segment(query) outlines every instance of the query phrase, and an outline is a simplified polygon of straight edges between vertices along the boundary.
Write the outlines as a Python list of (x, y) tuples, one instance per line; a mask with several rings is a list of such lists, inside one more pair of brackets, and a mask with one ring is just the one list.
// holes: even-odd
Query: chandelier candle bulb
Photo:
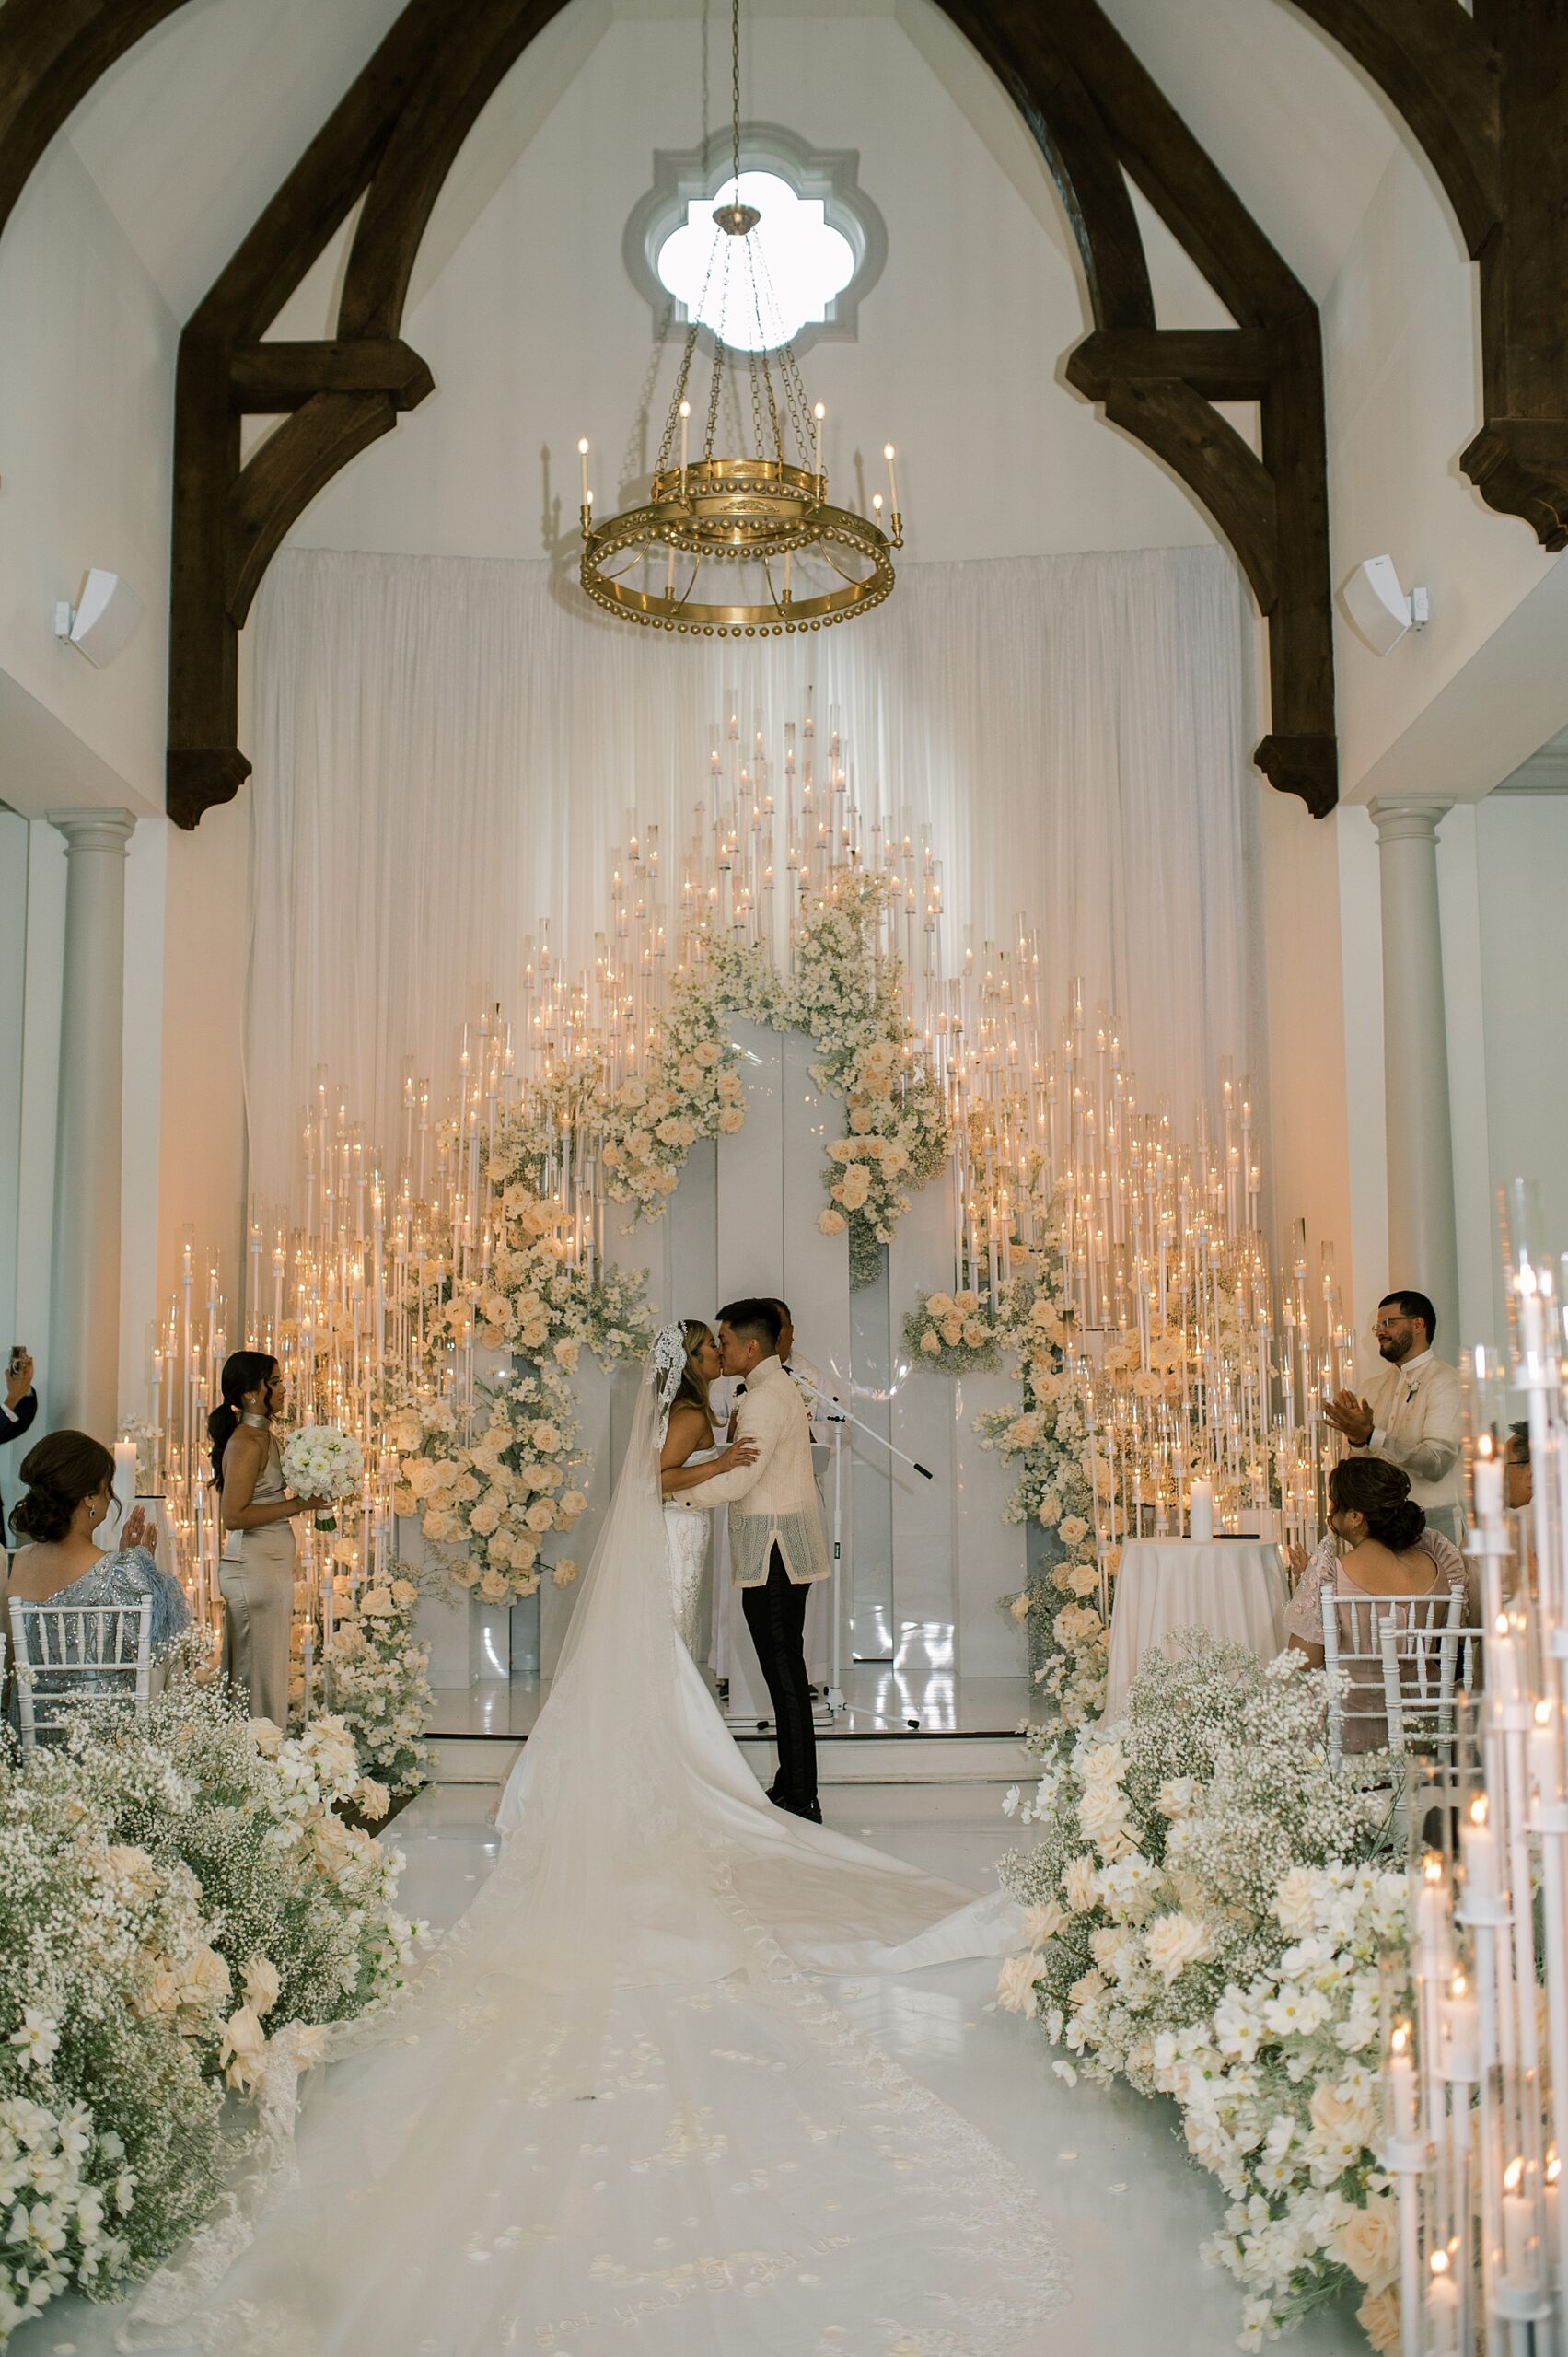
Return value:
[(825, 416), (825, 405), (819, 401), (815, 404), (813, 413), (815, 424), (814, 450), (814, 471), (820, 484), (822, 470), (821, 447), (822, 443), (822, 426)]
[(891, 514), (897, 515), (899, 507), (895, 466), (895, 447), (889, 442), (884, 446), (884, 456), (888, 464), (889, 491), (889, 504)]

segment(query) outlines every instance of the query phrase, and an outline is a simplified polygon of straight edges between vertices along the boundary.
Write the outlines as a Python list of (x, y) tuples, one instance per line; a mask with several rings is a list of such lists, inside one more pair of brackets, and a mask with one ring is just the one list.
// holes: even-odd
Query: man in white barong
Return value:
[(719, 1312), (718, 1335), (724, 1372), (746, 1379), (736, 1419), (737, 1434), (756, 1443), (755, 1461), (685, 1491), (683, 1503), (697, 1509), (728, 1504), (731, 1570), (771, 1701), (779, 1752), (778, 1772), (769, 1795), (779, 1806), (818, 1823), (820, 1819), (811, 1695), (804, 1652), (805, 1612), (810, 1587), (830, 1575), (812, 1464), (809, 1419), (804, 1399), (778, 1357), (783, 1318), (772, 1298), (731, 1303)]
[(1368, 1378), (1365, 1398), (1342, 1390), (1324, 1408), (1325, 1418), (1346, 1436), (1353, 1452), (1380, 1457), (1400, 1467), (1410, 1478), (1411, 1500), (1423, 1510), (1428, 1526), (1462, 1548), (1464, 1532), (1460, 1474), (1461, 1395), (1458, 1372), (1433, 1353), (1437, 1315), (1428, 1296), (1406, 1288), (1383, 1298), (1374, 1329), (1382, 1363)]

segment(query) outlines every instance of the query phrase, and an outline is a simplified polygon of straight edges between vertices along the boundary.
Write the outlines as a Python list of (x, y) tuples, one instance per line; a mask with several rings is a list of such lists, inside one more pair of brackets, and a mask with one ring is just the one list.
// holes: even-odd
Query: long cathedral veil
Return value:
[(648, 1361), (623, 1469), (580, 1595), (553, 1690), (507, 1794), (508, 1840), (479, 1895), (403, 1999), (336, 2038), (338, 2060), (307, 2102), (285, 2167), (242, 2196), (142, 2292), (130, 2322), (73, 2311), (70, 2334), (82, 2357), (122, 2350), (233, 2357), (478, 2357), (527, 2349), (573, 2357), (802, 2357), (830, 2351), (1000, 2357), (1064, 2298), (1064, 2270), (1036, 2195), (981, 2136), (862, 2037), (826, 2000), (805, 1965), (931, 1961), (993, 1947), (1001, 1926), (947, 1886), (772, 1807), (737, 1752), (676, 1630), (669, 1597), (657, 1465), (668, 1343)]

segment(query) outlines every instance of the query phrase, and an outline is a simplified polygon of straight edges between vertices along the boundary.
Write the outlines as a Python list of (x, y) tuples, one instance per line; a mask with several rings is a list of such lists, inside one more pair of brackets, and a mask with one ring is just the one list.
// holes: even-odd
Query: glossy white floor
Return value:
[[(832, 2000), (921, 2080), (981, 2130), (1035, 2185), (1074, 2268), (1074, 2304), (1016, 2353), (1027, 2357), (1216, 2357), (1236, 2340), (1241, 2300), (1236, 2287), (1201, 2264), (1198, 2247), (1219, 2223), (1224, 2204), (1219, 2187), (1186, 2159), (1172, 2107), (1120, 2091), (1063, 2084), (1037, 2030), (991, 2009), (994, 1968), (977, 1962), (890, 1981), (867, 1979), (830, 1985)], [(837, 1828), (978, 1890), (990, 1885), (993, 1862), (1024, 1837), (1002, 1816), (995, 1788), (887, 1785), (824, 1793), (825, 1817)], [(493, 1859), (496, 1839), (486, 1819), (496, 1795), (482, 1786), (442, 1786), (421, 1794), (392, 1829), (408, 1861), (401, 1903), (437, 1925), (448, 1924), (465, 1908)], [(1365, 2357), (1365, 2344), (1348, 2309), (1318, 2315), (1286, 2345), (1303, 2357)]]
[[(1016, 2351), (1026, 2357), (1216, 2357), (1234, 2343), (1241, 2305), (1236, 2287), (1201, 2264), (1198, 2247), (1220, 2222), (1220, 2189), (1188, 2161), (1178, 2138), (1174, 2108), (1120, 2090), (1063, 2084), (1037, 2030), (991, 2009), (993, 1967), (976, 1962), (889, 1982), (869, 1979), (830, 1984), (832, 1999), (924, 2084), (981, 2129), (1032, 2182), (1074, 2267), (1074, 2303)], [(1001, 1815), (996, 1789), (924, 1784), (826, 1792), (825, 1815), (837, 1828), (979, 1890), (989, 1886), (993, 1861), (1021, 1837)], [(392, 1828), (407, 1862), (400, 1903), (437, 1928), (450, 1924), (470, 1902), (494, 1857), (494, 1786), (447, 1784), (424, 1792)], [(1365, 2345), (1348, 2309), (1318, 2314), (1287, 2345), (1301, 2357), (1365, 2357)], [(63, 2303), (12, 2340), (12, 2357), (71, 2357), (70, 2303)], [(397, 2351), (365, 2351), (365, 2357), (401, 2357)]]

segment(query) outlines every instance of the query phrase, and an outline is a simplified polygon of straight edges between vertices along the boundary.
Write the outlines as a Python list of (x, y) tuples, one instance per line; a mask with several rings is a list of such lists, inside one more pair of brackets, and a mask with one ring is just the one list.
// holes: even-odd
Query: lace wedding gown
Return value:
[[(771, 1806), (726, 1732), (672, 1619), (657, 1467), (662, 1419), (681, 1348), (679, 1329), (655, 1347), (625, 1465), (575, 1608), (551, 1697), (507, 1788), (498, 1819), (509, 1835), (487, 1883), (403, 2000), (334, 2038), (339, 2061), (308, 2096), (281, 2189), (250, 2190), (144, 2292), (109, 2346), (243, 2357), (481, 2357), (509, 2351), (604, 2357), (1001, 2357), (1065, 2298), (1063, 2265), (1032, 2191), (980, 2134), (874, 2048), (823, 2000), (813, 1972), (908, 1968), (1006, 1947), (1017, 1922), (1009, 1901), (981, 1900)], [(73, 2314), (71, 2338), (86, 2357), (91, 2336)]]

